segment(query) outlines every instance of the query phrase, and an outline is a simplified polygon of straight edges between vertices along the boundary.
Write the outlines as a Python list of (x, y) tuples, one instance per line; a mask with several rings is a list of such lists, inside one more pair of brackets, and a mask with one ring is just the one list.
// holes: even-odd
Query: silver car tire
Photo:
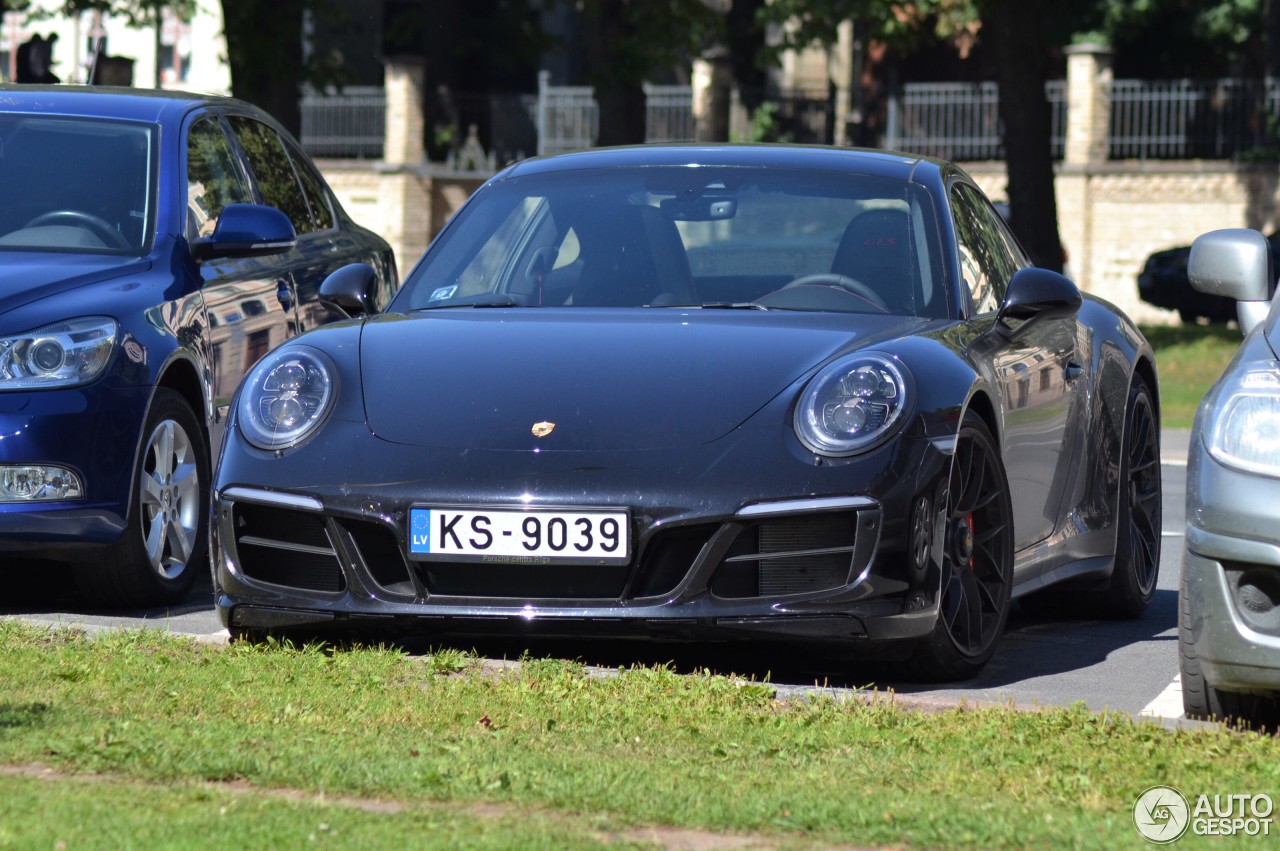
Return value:
[(125, 532), (99, 564), (78, 565), (75, 575), (80, 591), (91, 603), (116, 608), (126, 608), (173, 604), (182, 600), (207, 565), (207, 526), (209, 509), (210, 459), (204, 432), (186, 400), (173, 390), (158, 387), (143, 428)]

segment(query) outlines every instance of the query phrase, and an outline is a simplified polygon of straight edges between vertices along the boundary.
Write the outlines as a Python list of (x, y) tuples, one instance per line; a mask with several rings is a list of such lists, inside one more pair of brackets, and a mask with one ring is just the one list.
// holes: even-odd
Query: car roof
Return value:
[(207, 105), (222, 106), (257, 113), (261, 112), (247, 103), (223, 96), (194, 94), (185, 92), (117, 87), (102, 87), (67, 85), (0, 84), (0, 112), (31, 112), (43, 114), (88, 116), (162, 123), (167, 117), (185, 114), (194, 108)]
[(691, 143), (599, 148), (530, 159), (514, 165), (499, 175), (499, 179), (511, 177), (570, 170), (657, 166), (729, 166), (749, 168), (781, 168), (861, 174), (916, 181), (923, 171), (931, 172), (934, 179), (940, 171), (959, 170), (952, 164), (926, 157), (891, 151), (811, 145), (725, 144), (704, 144)]

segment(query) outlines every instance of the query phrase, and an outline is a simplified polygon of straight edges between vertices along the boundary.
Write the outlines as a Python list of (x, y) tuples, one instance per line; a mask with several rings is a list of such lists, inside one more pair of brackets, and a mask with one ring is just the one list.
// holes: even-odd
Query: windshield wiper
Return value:
[(511, 296), (503, 294), (486, 294), (479, 296), (466, 297), (463, 299), (444, 301), (412, 309), (409, 313), (432, 310), (459, 308), (527, 307), (537, 307), (538, 305), (516, 300)]
[(754, 302), (708, 302), (693, 304), (671, 304), (649, 305), (650, 307), (667, 308), (733, 310), (757, 310), (766, 311), (772, 309)]

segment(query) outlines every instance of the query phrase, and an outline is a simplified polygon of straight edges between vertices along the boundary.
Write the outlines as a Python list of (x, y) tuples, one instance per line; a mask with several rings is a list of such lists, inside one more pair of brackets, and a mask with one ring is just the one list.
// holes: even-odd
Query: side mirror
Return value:
[(373, 267), (365, 263), (352, 263), (337, 269), (324, 280), (319, 289), (319, 302), (349, 317), (370, 315), (376, 312), (375, 303), (375, 295), (378, 282), (377, 274)]
[(252, 204), (228, 204), (222, 209), (213, 233), (209, 237), (193, 240), (190, 247), (193, 258), (198, 262), (218, 258), (236, 258), (271, 255), (288, 252), (296, 246), (297, 238), (292, 223), (284, 213), (274, 207)]
[(1188, 263), (1188, 277), (1193, 287), (1204, 293), (1235, 298), (1241, 331), (1246, 335), (1267, 316), (1275, 278), (1269, 243), (1260, 232), (1250, 229), (1222, 229), (1202, 235), (1193, 242)]
[[(1014, 338), (1035, 322), (1050, 319), (1066, 318), (1076, 314), (1082, 303), (1080, 291), (1072, 281), (1061, 274), (1045, 269), (1030, 267), (1017, 271), (1011, 280), (1003, 303), (996, 317), (996, 327), (1005, 337)], [(1015, 327), (1006, 326), (1006, 320), (1015, 320), (1021, 323)]]

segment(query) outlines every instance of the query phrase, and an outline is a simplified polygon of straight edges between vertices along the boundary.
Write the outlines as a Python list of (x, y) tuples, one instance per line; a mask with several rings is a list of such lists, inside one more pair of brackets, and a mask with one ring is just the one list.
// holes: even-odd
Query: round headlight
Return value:
[(300, 346), (293, 346), (268, 354), (252, 370), (242, 386), (238, 407), (238, 422), (241, 432), (250, 443), (262, 449), (274, 450), (294, 446), (312, 433), (324, 422), (333, 406), (337, 391), (337, 372), (331, 360), (323, 352)]
[(1207, 448), (1212, 456), (1221, 463), (1242, 471), (1270, 476), (1280, 475), (1280, 367), (1273, 363), (1256, 363), (1229, 376), (1230, 385), (1214, 402), (1216, 415), (1205, 432)]
[(852, 455), (871, 448), (886, 439), (902, 420), (908, 405), (909, 388), (905, 369), (893, 360), (879, 355), (859, 354), (842, 358), (825, 367), (805, 388), (796, 410), (794, 424), (797, 435), (806, 447), (819, 454), (838, 457)]

